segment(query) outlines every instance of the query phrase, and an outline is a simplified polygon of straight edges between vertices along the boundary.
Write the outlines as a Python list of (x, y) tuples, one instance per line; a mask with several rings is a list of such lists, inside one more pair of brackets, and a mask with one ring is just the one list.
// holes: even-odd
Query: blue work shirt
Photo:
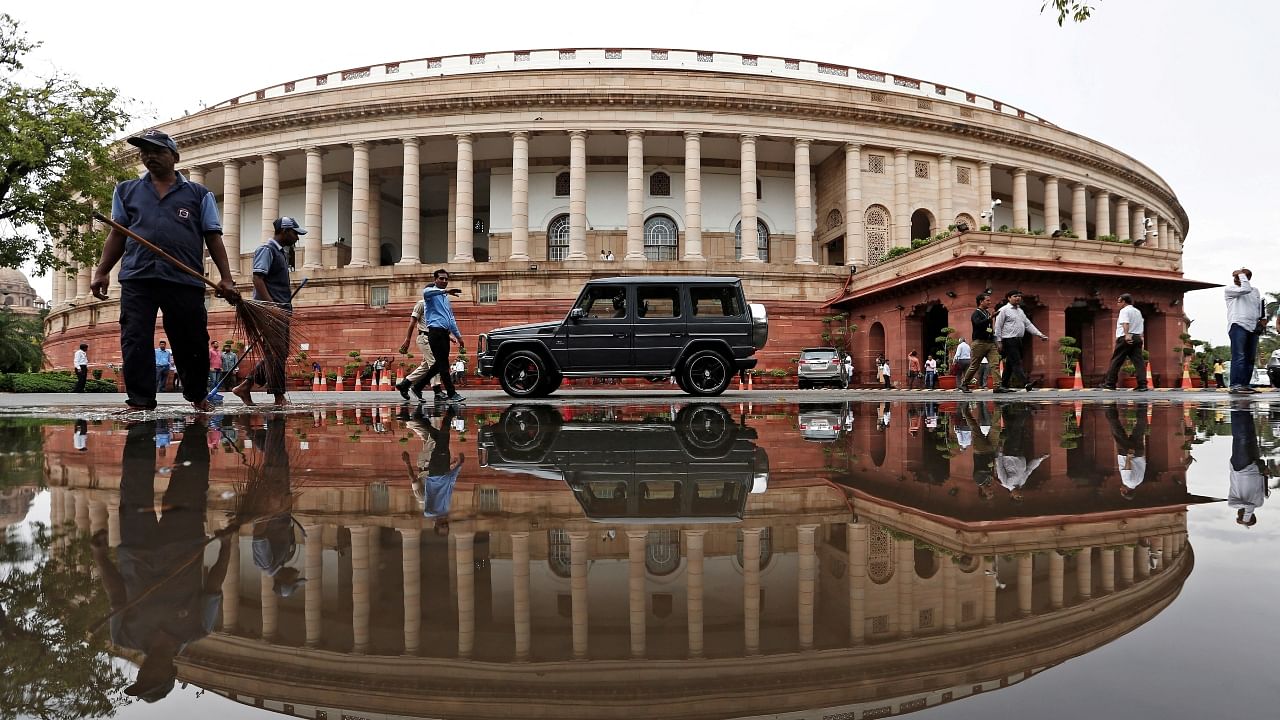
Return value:
[[(202, 276), (206, 233), (223, 231), (213, 194), (204, 186), (188, 181), (180, 172), (163, 198), (158, 196), (149, 172), (140, 178), (119, 183), (115, 189), (112, 202), (112, 218), (169, 254)], [(203, 288), (202, 281), (179, 270), (127, 236), (119, 274), (120, 281), (141, 280), (160, 280)]]
[(262, 276), (270, 297), (259, 297), (256, 287), (253, 298), (290, 306), (291, 293), (288, 260), (283, 248), (273, 237), (257, 249), (254, 254), (252, 271), (254, 275)]
[(158, 348), (154, 351), (155, 355), (155, 365), (158, 367), (169, 367), (172, 363), (172, 351), (165, 349), (160, 349)]
[(425, 517), (443, 517), (449, 514), (453, 489), (463, 464), (459, 463), (455, 467), (442, 475), (426, 475), (423, 484), (423, 505)]
[(451, 305), (447, 297), (447, 291), (433, 285), (427, 287), (423, 293), (425, 308), (425, 316), (426, 324), (432, 328), (442, 328), (447, 330), (455, 337), (462, 341), (461, 335)]

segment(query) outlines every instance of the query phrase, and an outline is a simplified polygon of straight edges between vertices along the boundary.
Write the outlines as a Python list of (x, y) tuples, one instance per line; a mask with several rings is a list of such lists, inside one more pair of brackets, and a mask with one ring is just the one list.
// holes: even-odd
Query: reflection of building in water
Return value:
[[(799, 471), (747, 498), (742, 521), (591, 521), (566, 483), (486, 480), (455, 490), (450, 534), (441, 538), (413, 504), (406, 477), (366, 488), (358, 502), (354, 487), (308, 485), (294, 506), (307, 533), (300, 560), (309, 583), (291, 598), (277, 598), (253, 565), (244, 535), (226, 580), (221, 631), (191, 647), (181, 666), (181, 678), (247, 703), (303, 717), (373, 714), (455, 717), (595, 717), (625, 713), (650, 717), (724, 717), (821, 708), (858, 719), (904, 713), (1005, 686), (1113, 640), (1151, 619), (1173, 600), (1193, 565), (1186, 539), (1186, 492), (1095, 515), (1067, 502), (1053, 519), (987, 517), (973, 522), (858, 492), (853, 501), (820, 476), (818, 465), (805, 479)], [(96, 486), (58, 480), (57, 463), (82, 461), (83, 455), (56, 453), (51, 460), (54, 518), (74, 518), (82, 530), (117, 527), (115, 482), (100, 461)], [(347, 430), (308, 427), (309, 444)], [(221, 507), (210, 511), (210, 528), (221, 524)]]
[(0, 490), (0, 530), (16, 524), (24, 520), (36, 495), (36, 489), (32, 487), (7, 487)]

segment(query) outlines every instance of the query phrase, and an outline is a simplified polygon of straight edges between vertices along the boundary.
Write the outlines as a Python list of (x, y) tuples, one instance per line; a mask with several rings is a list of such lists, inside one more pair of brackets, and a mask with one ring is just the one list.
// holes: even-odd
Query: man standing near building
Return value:
[[(419, 299), (411, 312), (405, 340), (399, 348), (401, 354), (408, 354), (410, 340), (416, 336), (416, 343), (422, 358), (419, 365), (397, 384), (396, 388), (405, 400), (409, 399), (409, 392), (411, 387), (420, 403), (423, 399), (421, 390), (429, 380), (427, 375), (434, 363), (434, 357), (429, 340), (429, 327), (426, 322), (425, 309), (425, 300)], [(435, 389), (437, 399), (443, 401), (444, 397), (437, 382)], [(422, 381), (421, 387), (417, 384)]]
[(234, 375), (239, 358), (233, 347), (231, 341), (226, 341), (221, 352), (222, 362), (222, 370), (223, 374), (233, 374), (233, 376), (228, 379), (228, 383), (235, 384), (236, 378)]
[(1263, 306), (1259, 291), (1251, 285), (1252, 273), (1247, 267), (1232, 271), (1233, 284), (1224, 288), (1231, 350), (1229, 392), (1237, 394), (1244, 394), (1257, 392), (1251, 387), (1252, 372), (1256, 362), (1258, 338), (1265, 326)]
[(88, 359), (87, 354), (88, 344), (82, 342), (74, 354), (73, 363), (76, 378), (76, 382), (74, 388), (74, 392), (79, 393), (84, 393), (88, 374)]
[(208, 353), (210, 366), (209, 379), (209, 385), (210, 389), (214, 389), (218, 384), (222, 376), (222, 355), (220, 351), (218, 341), (211, 341)]
[[(960, 336), (952, 360), (952, 367), (953, 375), (959, 380), (965, 376), (970, 365), (971, 357), (971, 348), (963, 336)], [(963, 389), (967, 389), (962, 385), (958, 385)]]
[[(173, 357), (172, 353), (168, 348), (165, 340), (161, 340), (154, 352), (155, 368), (155, 386), (156, 392), (165, 392), (167, 388), (167, 381), (171, 366), (173, 366)], [(128, 373), (126, 369), (126, 384), (128, 381)]]
[(463, 402), (464, 398), (455, 391), (450, 375), (449, 350), (450, 336), (456, 339), (460, 352), (464, 350), (465, 346), (447, 295), (457, 296), (461, 294), (461, 289), (447, 289), (451, 277), (446, 269), (438, 269), (433, 275), (434, 281), (432, 285), (424, 289), (423, 296), (430, 348), (434, 357), (434, 362), (422, 379), (418, 380), (415, 386), (419, 395), (429, 379), (438, 375), (447, 393), (444, 400), (451, 403)]
[[(255, 251), (253, 263), (254, 296), (256, 300), (272, 302), (282, 307), (288, 314), (292, 314), (289, 265), (285, 249), (296, 245), (300, 235), (308, 233), (291, 217), (285, 216), (274, 219), (274, 235)], [(277, 333), (270, 339), (279, 345), (275, 352), (263, 353), (263, 358), (272, 357), (280, 359), (270, 364), (265, 360), (259, 363), (240, 385), (231, 391), (247, 405), (254, 405), (251, 392), (256, 383), (274, 396), (274, 404), (279, 407), (287, 404), (284, 360), (288, 355), (290, 334), (287, 327), (284, 332)]]
[[(185, 397), (199, 412), (212, 409), (207, 399), (208, 357), (205, 348), (209, 341), (203, 282), (179, 270), (114, 228), (107, 237), (90, 286), (95, 298), (107, 300), (111, 269), (121, 261), (119, 306), (124, 379), (128, 397), (126, 403), (131, 409), (154, 410), (159, 372), (153, 374), (145, 357), (153, 339), (157, 312), (162, 312), (165, 334), (174, 341), (177, 369)], [(177, 144), (164, 132), (150, 130), (127, 141), (139, 149), (139, 159), (148, 171), (143, 177), (117, 184), (112, 201), (112, 219), (160, 247), (194, 271), (202, 272), (205, 247), (221, 277), (216, 294), (234, 304), (239, 299), (222, 239), (222, 229), (215, 199), (206, 187), (189, 181), (174, 170), (179, 157)]]
[(1146, 363), (1143, 355), (1144, 319), (1140, 312), (1134, 305), (1130, 294), (1126, 293), (1118, 297), (1121, 308), (1117, 318), (1116, 341), (1109, 367), (1104, 380), (1098, 389), (1115, 390), (1120, 369), (1126, 360), (1131, 361), (1134, 365), (1138, 391), (1149, 391), (1146, 381)]
[(1023, 337), (1027, 334), (1033, 334), (1046, 341), (1048, 337), (1032, 324), (1021, 307), (1024, 298), (1019, 290), (1011, 290), (1006, 295), (1006, 303), (997, 314), (993, 326), (994, 333), (1000, 344), (1000, 353), (1006, 363), (1000, 385), (995, 392), (1016, 392), (1013, 382), (1015, 376), (1023, 388), (1028, 391), (1032, 390), (1034, 382), (1029, 379), (1023, 367), (1022, 356), (1022, 347)]
[[(989, 361), (989, 367), (994, 367), (999, 361), (1000, 357), (994, 331), (991, 295), (988, 291), (976, 295), (976, 308), (971, 317), (971, 326), (973, 343), (971, 351), (971, 361), (959, 384), (963, 392), (971, 392), (970, 384), (976, 372), (982, 368), (983, 363)], [(982, 378), (981, 387), (986, 387), (985, 372)]]

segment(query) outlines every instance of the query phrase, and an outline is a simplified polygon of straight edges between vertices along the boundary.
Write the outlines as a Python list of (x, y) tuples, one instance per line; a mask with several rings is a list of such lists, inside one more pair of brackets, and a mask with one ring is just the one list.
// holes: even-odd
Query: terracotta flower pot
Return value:
[(1056, 388), (1062, 390), (1072, 389), (1074, 385), (1074, 376), (1070, 376), (1066, 377), (1060, 377), (1056, 379)]

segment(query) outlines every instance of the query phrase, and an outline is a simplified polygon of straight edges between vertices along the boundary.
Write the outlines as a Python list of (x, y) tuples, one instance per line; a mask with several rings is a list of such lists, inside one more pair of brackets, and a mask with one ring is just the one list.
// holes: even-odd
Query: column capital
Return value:
[(844, 145), (845, 152), (849, 152), (860, 151), (861, 147), (861, 144), (857, 142), (846, 142)]
[(699, 528), (697, 529), (689, 529), (681, 530), (681, 536), (698, 537), (703, 537), (707, 534), (707, 530)]
[(685, 140), (699, 138), (703, 135), (703, 131), (693, 130), (688, 130), (683, 133)]
[(309, 156), (323, 156), (326, 151), (320, 146), (308, 146), (304, 148), (305, 155)]
[(1015, 177), (1026, 177), (1028, 171), (1024, 168), (1016, 168), (1016, 167), (1011, 170), (1011, 174)]
[(527, 140), (530, 136), (530, 132), (526, 130), (517, 130), (515, 131), (511, 131), (510, 134), (514, 139), (525, 139)]
[(244, 162), (238, 159), (223, 160), (221, 165), (225, 168), (239, 168), (244, 166)]
[(741, 532), (745, 535), (760, 535), (763, 531), (764, 528), (756, 527), (754, 528), (741, 528)]
[(572, 138), (580, 137), (586, 139), (584, 138), (588, 135), (588, 131), (584, 129), (572, 129), (568, 131), (568, 135)]
[(637, 137), (643, 137), (645, 131), (637, 129), (626, 129), (625, 132), (628, 138)]
[(978, 163), (980, 169), (989, 171), (993, 166), (993, 162), (983, 160), (979, 160)]
[(793, 139), (793, 145), (797, 147), (805, 146), (806, 147), (810, 145), (814, 141), (810, 138), (804, 137), (797, 137)]
[(585, 540), (589, 539), (590, 533), (586, 531), (569, 531), (567, 534), (571, 540), (585, 541)]
[(400, 138), (400, 142), (404, 145), (409, 146), (419, 146), (421, 141), (420, 137), (414, 136)]
[(951, 162), (955, 159), (953, 155), (944, 153), (938, 155), (939, 160), (945, 162)]
[(1095, 198), (1110, 198), (1111, 194), (1109, 190), (1103, 189), (1099, 189), (1095, 194)]
[(458, 133), (454, 135), (456, 139), (459, 143), (466, 142), (471, 142), (473, 139), (473, 135), (470, 133)]
[(198, 164), (186, 166), (186, 173), (188, 176), (192, 173), (198, 171), (202, 171), (206, 170), (208, 166)]
[(895, 158), (904, 158), (908, 155), (910, 151), (905, 148), (894, 148), (894, 154)]
[(1088, 186), (1085, 182), (1081, 181), (1069, 181), (1071, 189), (1074, 191), (1087, 191)]
[(627, 537), (630, 539), (643, 540), (648, 538), (648, 530), (627, 529), (626, 532)]
[(417, 540), (421, 538), (422, 529), (418, 528), (398, 528), (398, 531), (402, 538), (402, 540)]
[(531, 533), (527, 531), (517, 531), (515, 532), (510, 532), (509, 536), (514, 539), (528, 539)]
[(1127, 206), (1131, 203), (1128, 198), (1120, 195), (1116, 195), (1115, 197), (1117, 204), (1121, 204)]
[(360, 140), (358, 141), (353, 141), (347, 144), (355, 150), (367, 150), (371, 144), (367, 141)]
[(264, 161), (269, 161), (267, 160), (278, 161), (280, 158), (280, 154), (276, 152), (272, 151), (267, 152), (263, 153), (259, 157)]
[(740, 142), (745, 143), (754, 143), (759, 136), (755, 134), (740, 134), (739, 136)]
[(1047, 182), (1051, 181), (1056, 182), (1060, 181), (1061, 179), (1060, 177), (1053, 174), (1045, 174), (1042, 181)]

